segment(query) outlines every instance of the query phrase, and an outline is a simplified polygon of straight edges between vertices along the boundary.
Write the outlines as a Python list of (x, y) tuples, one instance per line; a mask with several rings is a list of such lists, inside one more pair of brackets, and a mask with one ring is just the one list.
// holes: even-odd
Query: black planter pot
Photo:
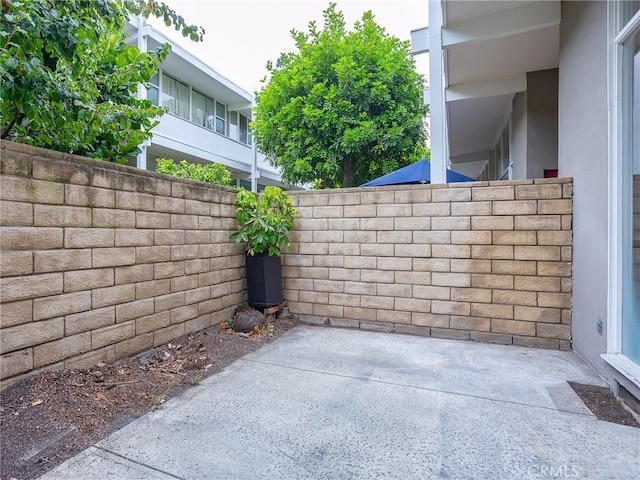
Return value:
[(282, 283), (281, 264), (279, 256), (270, 256), (265, 253), (256, 253), (254, 256), (246, 254), (246, 268), (248, 295), (248, 305), (254, 307), (262, 307), (266, 308), (278, 305), (283, 302)]

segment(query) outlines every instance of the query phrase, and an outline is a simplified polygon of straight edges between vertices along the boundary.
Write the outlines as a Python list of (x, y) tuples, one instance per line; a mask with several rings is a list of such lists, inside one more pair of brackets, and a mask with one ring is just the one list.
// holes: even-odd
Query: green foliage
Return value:
[(205, 165), (194, 163), (190, 163), (184, 160), (177, 164), (173, 159), (161, 158), (156, 159), (156, 171), (162, 173), (182, 178), (187, 178), (220, 185), (228, 186), (232, 186), (232, 174), (224, 165), (214, 162)]
[(268, 255), (278, 255), (289, 250), (290, 243), (287, 235), (293, 226), (294, 218), (297, 212), (292, 206), (291, 200), (279, 187), (267, 186), (264, 192), (258, 196), (244, 189), (240, 189), (236, 198), (236, 218), (238, 222), (238, 229), (229, 236), (236, 244), (245, 243), (247, 252), (252, 255), (266, 251)]
[(331, 4), (324, 12), (324, 28), (319, 30), (314, 22), (309, 23), (309, 33), (291, 31), (299, 52), (282, 54), (276, 65), (269, 63), (267, 67), (271, 74), (269, 82), (257, 93), (256, 119), (253, 124), (259, 148), (270, 158), (273, 164), (283, 169), (283, 178), (290, 183), (314, 183), (323, 187), (344, 187), (357, 185), (418, 160), (423, 154), (425, 138), (423, 121), (426, 111), (423, 101), (423, 79), (415, 70), (415, 62), (410, 52), (409, 44), (389, 35), (375, 22), (371, 12), (364, 13), (361, 20), (355, 23), (353, 31), (347, 32), (342, 12), (336, 11), (336, 4)]
[(165, 22), (196, 41), (202, 38), (203, 30), (186, 24), (182, 18), (162, 3), (151, 0), (2, 0), (0, 11), (1, 28), (0, 33), (0, 136), (4, 139), (122, 163), (125, 157), (139, 152), (138, 145), (151, 136), (151, 130), (164, 110), (148, 101), (134, 98), (139, 83), (147, 83), (170, 50), (168, 45), (155, 52), (141, 53), (136, 47), (125, 44), (125, 24), (130, 14), (164, 18)]

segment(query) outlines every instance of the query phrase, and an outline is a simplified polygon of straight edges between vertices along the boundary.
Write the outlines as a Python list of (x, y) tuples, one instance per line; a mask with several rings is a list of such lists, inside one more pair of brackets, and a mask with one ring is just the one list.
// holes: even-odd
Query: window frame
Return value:
[[(227, 106), (224, 104), (216, 100), (215, 103), (215, 129), (214, 131), (220, 134), (228, 137), (227, 132), (227, 125), (226, 120)], [(222, 116), (219, 115), (218, 110), (219, 105), (223, 107), (224, 111)], [(220, 131), (218, 127), (221, 123), (222, 127), (222, 131)]]
[[(236, 111), (231, 111), (227, 110), (228, 122), (228, 137), (238, 142), (240, 137), (239, 124), (239, 120), (238, 116), (241, 115)], [(235, 116), (235, 121), (234, 119)]]
[[(215, 131), (215, 104), (216, 102), (214, 98), (209, 96), (194, 88), (192, 88), (191, 103), (191, 117), (190, 122), (207, 129), (208, 130)], [(204, 98), (206, 103), (207, 100), (211, 102), (213, 106), (213, 110), (214, 122), (208, 127), (209, 119), (206, 115), (207, 111), (205, 102), (205, 113), (204, 124), (198, 122), (193, 119), (194, 111), (194, 101), (195, 95), (193, 94), (198, 94)]]
[[(245, 115), (240, 114), (239, 117), (238, 128), (239, 134), (238, 138), (239, 142), (249, 146), (249, 117)], [(245, 122), (245, 127), (243, 131), (242, 122), (243, 118)]]
[[(155, 105), (160, 106), (168, 106), (163, 104), (162, 99), (162, 95), (169, 95), (163, 91), (164, 85), (163, 79), (165, 75), (169, 78), (183, 86), (187, 87), (188, 91), (188, 118), (170, 110), (166, 112), (183, 120), (240, 143), (246, 146), (252, 146), (252, 137), (249, 126), (250, 120), (249, 116), (244, 115), (247, 120), (247, 138), (245, 142), (240, 140), (241, 135), (239, 126), (240, 122), (238, 117), (243, 115), (236, 111), (229, 110), (229, 106), (212, 96), (206, 94), (176, 76), (166, 72), (163, 68), (159, 68), (157, 72), (158, 79), (157, 84), (151, 81), (146, 83), (147, 91), (151, 88), (157, 89), (158, 93)], [(194, 92), (204, 97), (213, 103), (213, 123), (211, 127), (204, 125), (193, 119), (194, 111)], [(232, 114), (236, 114), (237, 124), (237, 131), (235, 137), (230, 127)], [(224, 108), (224, 116), (218, 115), (218, 107)], [(219, 124), (223, 131), (220, 131)]]
[(631, 258), (631, 244), (626, 240), (630, 238), (632, 225), (630, 215), (632, 211), (632, 197), (624, 194), (632, 190), (632, 168), (633, 162), (631, 145), (633, 140), (632, 123), (628, 118), (632, 114), (629, 98), (633, 88), (627, 80), (633, 72), (628, 70), (633, 68), (633, 52), (629, 50), (628, 42), (636, 35), (640, 35), (640, 9), (633, 15), (630, 20), (623, 24), (626, 5), (621, 2), (609, 2), (609, 27), (612, 40), (609, 50), (609, 105), (611, 110), (609, 137), (609, 236), (608, 255), (609, 261), (607, 315), (607, 352), (601, 356), (609, 364), (640, 388), (640, 366), (625, 355), (622, 350), (623, 298), (629, 266), (624, 264)]
[[(145, 99), (151, 100), (153, 104), (157, 106), (159, 105), (161, 88), (161, 77), (162, 73), (160, 68), (157, 72), (155, 75), (154, 74), (147, 84), (146, 88)], [(156, 94), (155, 103), (149, 97), (149, 92), (155, 88)], [(157, 82), (155, 83), (152, 81), (154, 76), (157, 76)]]
[[(164, 91), (164, 78), (165, 76), (171, 79), (177, 83), (187, 88), (187, 108), (186, 117), (177, 112), (177, 107), (175, 112), (172, 112), (169, 108), (168, 112), (184, 120), (191, 121), (191, 106), (192, 104), (191, 85), (182, 81), (171, 75), (166, 73), (163, 69), (162, 73), (161, 88), (160, 93), (163, 94), (170, 95)], [(162, 101), (161, 95), (159, 97), (158, 102), (161, 106), (165, 106)], [(176, 98), (176, 106), (178, 100)]]

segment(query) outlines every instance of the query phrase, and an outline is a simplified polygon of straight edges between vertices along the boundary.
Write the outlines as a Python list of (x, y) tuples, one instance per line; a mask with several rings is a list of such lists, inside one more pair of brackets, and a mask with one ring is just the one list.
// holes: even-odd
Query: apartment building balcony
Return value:
[(128, 42), (137, 45), (141, 51), (155, 50), (167, 43), (171, 45), (171, 51), (147, 85), (139, 85), (138, 97), (148, 99), (157, 105), (166, 107), (168, 112), (160, 118), (160, 123), (152, 130), (153, 136), (142, 148), (142, 152), (135, 158), (130, 159), (129, 164), (142, 169), (155, 170), (156, 159), (162, 157), (204, 164), (210, 162), (221, 163), (231, 171), (236, 184), (257, 190), (267, 185), (286, 187), (282, 182), (280, 172), (269, 164), (263, 154), (255, 149), (249, 125), (252, 118), (253, 96), (175, 43), (141, 19), (137, 19), (127, 25)]

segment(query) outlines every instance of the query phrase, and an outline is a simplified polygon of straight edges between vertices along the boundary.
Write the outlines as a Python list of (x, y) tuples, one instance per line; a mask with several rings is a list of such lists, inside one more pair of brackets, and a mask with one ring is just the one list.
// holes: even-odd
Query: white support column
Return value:
[(443, 53), (442, 44), (442, 5), (440, 0), (429, 0), (429, 69), (430, 91), (430, 130), (431, 152), (431, 184), (446, 183), (447, 156), (446, 133), (446, 115), (444, 91)]
[(141, 148), (141, 152), (137, 155), (136, 160), (136, 164), (137, 168), (145, 170), (147, 169), (147, 146), (142, 144)]
[(257, 193), (258, 188), (257, 187), (257, 182), (259, 174), (257, 167), (257, 146), (254, 137), (252, 146), (253, 150), (253, 155), (251, 167), (251, 192)]
[[(147, 37), (145, 33), (145, 19), (141, 14), (137, 18), (137, 47), (140, 52), (147, 52)], [(147, 99), (147, 91), (145, 86), (140, 83), (137, 90), (137, 99)]]
[[(137, 47), (142, 52), (147, 52), (147, 37), (145, 34), (145, 18), (141, 15), (137, 17)], [(147, 170), (147, 150), (148, 142), (146, 142), (140, 146), (141, 152), (137, 155), (136, 162), (137, 168)], [(147, 99), (147, 93), (146, 86), (139, 82), (137, 90), (137, 99)]]

